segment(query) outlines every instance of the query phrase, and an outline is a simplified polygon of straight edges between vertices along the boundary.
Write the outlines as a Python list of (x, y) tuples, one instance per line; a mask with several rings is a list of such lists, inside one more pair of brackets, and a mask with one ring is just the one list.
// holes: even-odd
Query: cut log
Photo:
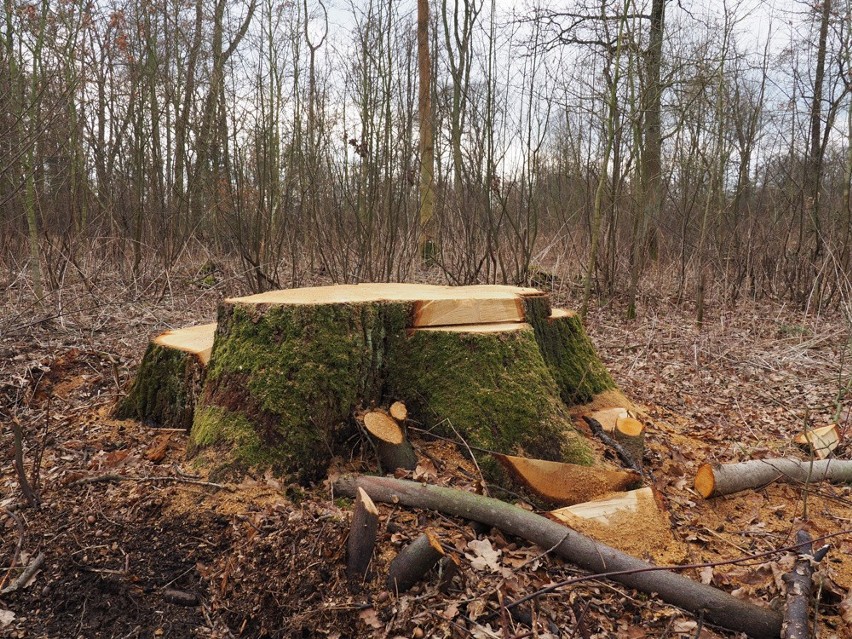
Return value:
[(391, 416), (380, 411), (369, 411), (363, 415), (363, 422), (366, 430), (371, 435), (377, 451), (382, 472), (387, 473), (392, 473), (397, 469), (414, 470), (417, 465), (417, 458), (411, 445), (406, 438), (402, 429)]
[(686, 548), (672, 535), (671, 522), (660, 498), (650, 486), (624, 492), (612, 493), (595, 500), (570, 506), (549, 512), (546, 516), (596, 540), (610, 545), (631, 555), (660, 562), (671, 563), (682, 561), (686, 556)]
[(153, 426), (189, 429), (192, 424), (195, 406), (201, 391), (214, 340), (216, 323), (165, 332), (152, 340), (147, 349), (135, 379), (127, 394), (118, 404), (114, 415), (120, 419), (136, 419)]
[(390, 405), (389, 412), (390, 414), (397, 422), (402, 423), (406, 421), (408, 416), (408, 411), (406, 406), (402, 401), (397, 401)]
[(347, 544), (347, 576), (351, 582), (361, 581), (366, 576), (375, 548), (378, 525), (379, 513), (371, 498), (363, 489), (358, 489), (355, 499), (351, 527)]
[[(198, 383), (174, 401), (177, 390), (160, 391), (180, 376), (163, 369), (183, 371), (184, 362), (148, 365), (163, 354), (186, 354), (165, 338), (156, 344), (137, 375), (136, 385), (150, 401), (179, 405), (180, 423), (192, 422), (188, 452), (215, 477), (238, 476), (247, 469), (270, 470), (291, 480), (310, 482), (323, 476), (332, 455), (348, 453), (342, 447), (351, 435), (351, 416), (355, 406), (382, 405), (395, 396), (409, 398), (412, 417), (429, 429), (439, 425), (444, 435), (466, 441), (469, 447), (588, 464), (596, 460), (591, 449), (574, 427), (564, 398), (587, 399), (603, 388), (615, 393), (614, 385), (574, 314), (558, 311), (551, 320), (548, 297), (534, 289), (503, 286), (448, 287), (410, 284), (361, 284), (279, 291), (226, 300), (220, 305), (215, 340), (204, 375), (204, 386), (196, 402)], [(157, 422), (164, 411), (148, 406), (122, 411), (122, 415)], [(488, 459), (482, 471), (498, 473), (496, 463)], [(138, 400), (128, 398), (125, 406), (136, 406)], [(169, 416), (167, 425), (175, 425), (176, 419)], [(529, 313), (534, 328), (524, 321)]]
[(601, 466), (585, 466), (499, 454), (494, 454), (497, 460), (517, 482), (545, 501), (555, 505), (571, 505), (589, 501), (608, 493), (627, 490), (641, 484), (641, 476), (635, 472), (613, 469)]
[(794, 438), (794, 442), (812, 451), (818, 458), (823, 459), (827, 458), (838, 446), (841, 438), (839, 427), (835, 424), (827, 426), (819, 427), (813, 429), (809, 429), (805, 432), (798, 435)]
[(796, 537), (797, 544), (803, 544), (797, 551), (798, 556), (791, 572), (784, 574), (783, 578), (786, 588), (786, 593), (783, 623), (781, 633), (782, 639), (808, 639), (812, 637), (809, 611), (812, 586), (812, 578), (815, 563), (813, 555), (812, 539), (806, 530), (798, 530)]
[(709, 498), (762, 487), (774, 481), (783, 481), (793, 483), (811, 483), (824, 481), (844, 483), (852, 481), (852, 461), (842, 461), (836, 459), (805, 461), (788, 458), (771, 458), (723, 465), (706, 463), (698, 469), (695, 479), (695, 489), (705, 498)]
[(619, 443), (637, 465), (640, 469), (643, 463), (645, 427), (640, 421), (632, 417), (626, 416), (617, 418), (616, 427), (613, 433), (614, 440)]
[(431, 532), (427, 531), (421, 535), (398, 554), (390, 564), (387, 580), (388, 588), (399, 593), (407, 591), (425, 575), (445, 554), (438, 539)]
[(710, 623), (758, 638), (777, 638), (781, 627), (781, 614), (738, 599), (714, 587), (698, 583), (667, 570), (662, 570), (538, 515), (498, 500), (459, 490), (386, 477), (344, 476), (335, 481), (335, 490), (341, 494), (353, 496), (358, 487), (362, 488), (376, 501), (429, 509), (483, 523), (536, 544), (593, 573), (605, 575), (614, 580), (645, 593), (655, 593), (666, 602), (703, 616)]

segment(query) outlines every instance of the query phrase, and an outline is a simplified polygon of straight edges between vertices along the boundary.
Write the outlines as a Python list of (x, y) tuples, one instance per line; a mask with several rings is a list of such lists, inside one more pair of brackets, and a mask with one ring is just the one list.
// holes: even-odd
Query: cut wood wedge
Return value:
[(650, 558), (662, 563), (670, 563), (682, 560), (685, 556), (685, 547), (673, 537), (669, 516), (661, 501), (650, 486), (634, 490), (610, 494), (594, 500), (551, 511), (546, 516), (590, 537), (636, 556)]
[(499, 454), (493, 455), (516, 481), (547, 502), (559, 505), (571, 505), (589, 501), (607, 493), (626, 490), (641, 484), (641, 476), (636, 472), (611, 469), (599, 466), (592, 467), (558, 462)]
[(837, 424), (807, 430), (805, 433), (798, 434), (794, 439), (794, 442), (808, 449), (813, 449), (815, 455), (821, 459), (825, 459), (830, 453), (836, 449), (840, 441), (840, 431)]

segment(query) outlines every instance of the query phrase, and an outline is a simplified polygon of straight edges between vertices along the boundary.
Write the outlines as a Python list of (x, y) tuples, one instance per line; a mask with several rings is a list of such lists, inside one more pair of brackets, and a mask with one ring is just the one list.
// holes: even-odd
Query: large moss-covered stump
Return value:
[(201, 394), (179, 393), (171, 387), (185, 374), (174, 354), (150, 350), (135, 382), (144, 396), (160, 399), (139, 403), (131, 416), (153, 421), (152, 406), (158, 401), (194, 410), (189, 451), (219, 475), (262, 467), (306, 482), (320, 477), (333, 454), (350, 452), (354, 409), (403, 399), (412, 408), (410, 418), (464, 440), (471, 448), (579, 463), (592, 463), (592, 455), (582, 436), (573, 429), (567, 402), (583, 402), (614, 385), (574, 314), (551, 310), (548, 298), (536, 289), (502, 286), (449, 287), (406, 284), (364, 284), (288, 290), (226, 300), (220, 305), (214, 342)]
[(261, 466), (305, 480), (315, 479), (324, 471), (331, 455), (339, 449), (338, 443), (349, 434), (353, 410), (359, 405), (383, 402), (388, 392), (389, 362), (396, 356), (409, 328), (488, 321), (516, 322), (524, 316), (521, 297), (538, 291), (513, 287), (472, 287), (460, 288), (397, 284), (362, 284), (289, 290), (227, 300), (220, 306), (217, 339), (191, 434), (191, 451), (211, 461), (219, 472)]
[(154, 338), (149, 344), (136, 377), (127, 394), (119, 403), (115, 411), (116, 417), (120, 419), (137, 419), (153, 426), (189, 429), (192, 425), (196, 400), (201, 390), (214, 339), (216, 324), (208, 324), (169, 331)]

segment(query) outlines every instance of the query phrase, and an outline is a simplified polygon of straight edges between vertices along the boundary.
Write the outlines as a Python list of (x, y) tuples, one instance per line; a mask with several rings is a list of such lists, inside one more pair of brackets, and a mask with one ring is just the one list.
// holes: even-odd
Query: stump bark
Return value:
[[(551, 310), (548, 298), (537, 289), (503, 286), (448, 287), (410, 284), (362, 284), (287, 290), (225, 300), (220, 306), (209, 363), (203, 370), (203, 390), (181, 395), (172, 389), (163, 395), (181, 403), (181, 425), (192, 419), (189, 452), (220, 477), (262, 467), (304, 482), (318, 479), (354, 429), (353, 412), (357, 406), (386, 405), (393, 400), (406, 399), (411, 420), (465, 441), (472, 448), (584, 464), (596, 461), (590, 447), (573, 425), (567, 402), (586, 402), (615, 386), (574, 313)], [(162, 379), (179, 380), (176, 370), (187, 361), (183, 351), (164, 358), (153, 344), (143, 362), (135, 385), (163, 389)], [(154, 422), (163, 411), (145, 402), (128, 415)], [(498, 472), (494, 460), (482, 458), (485, 473)]]
[(138, 419), (153, 426), (191, 429), (195, 406), (202, 387), (213, 344), (216, 324), (206, 324), (167, 332), (153, 339), (147, 349), (138, 372), (127, 394), (116, 407), (115, 416), (120, 419)]

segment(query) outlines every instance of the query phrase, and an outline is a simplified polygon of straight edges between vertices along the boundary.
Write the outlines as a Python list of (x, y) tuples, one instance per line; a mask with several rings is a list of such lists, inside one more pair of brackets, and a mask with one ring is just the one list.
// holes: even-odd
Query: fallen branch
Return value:
[(157, 476), (141, 477), (112, 474), (106, 474), (93, 477), (79, 479), (69, 483), (68, 487), (90, 484), (129, 481), (133, 481), (142, 483), (162, 481), (166, 482), (181, 483), (210, 487), (230, 492), (234, 492), (233, 488), (221, 484), (180, 477), (159, 475)]
[(812, 588), (812, 578), (815, 566), (826, 554), (829, 546), (824, 546), (814, 553), (810, 536), (805, 530), (799, 530), (796, 537), (797, 543), (801, 544), (797, 558), (792, 570), (783, 576), (787, 591), (781, 635), (784, 639), (810, 639), (809, 607)]
[(40, 568), (46, 559), (43, 553), (39, 553), (29, 564), (26, 568), (12, 584), (0, 591), (0, 595), (4, 595), (12, 593), (25, 586)]
[(722, 591), (660, 568), (604, 545), (540, 516), (498, 500), (458, 490), (385, 477), (349, 476), (338, 478), (334, 489), (345, 495), (353, 496), (360, 486), (376, 501), (429, 509), (481, 522), (546, 548), (553, 547), (556, 554), (586, 570), (602, 573), (627, 586), (648, 593), (656, 593), (664, 601), (696, 614), (704, 613), (704, 618), (710, 623), (759, 638), (779, 637), (782, 619), (779, 613), (737, 599)]
[(729, 464), (703, 464), (697, 471), (694, 484), (697, 491), (705, 498), (709, 498), (759, 488), (777, 480), (793, 483), (812, 483), (824, 481), (844, 483), (852, 481), (852, 461), (845, 461), (834, 459), (802, 461), (790, 458), (772, 458)]

